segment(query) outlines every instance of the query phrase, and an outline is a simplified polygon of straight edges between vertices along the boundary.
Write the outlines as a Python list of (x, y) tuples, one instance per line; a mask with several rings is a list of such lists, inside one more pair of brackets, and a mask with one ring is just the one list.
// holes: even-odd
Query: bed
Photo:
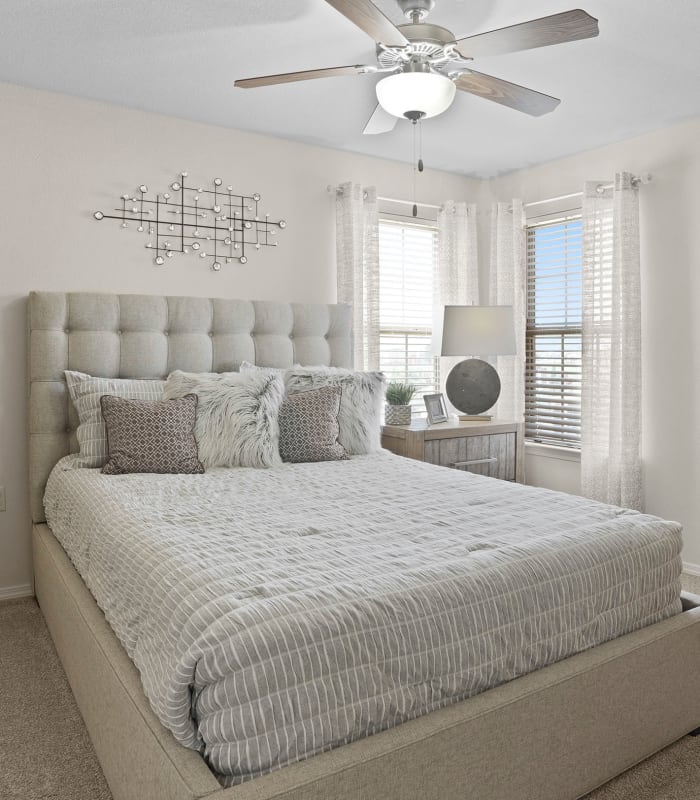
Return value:
[(30, 362), (30, 445), (36, 593), (115, 798), (315, 798), (472, 797), (487, 798), (576, 798), (696, 727), (700, 718), (700, 678), (695, 667), (700, 656), (700, 614), (692, 597), (684, 600), (685, 611), (445, 708), (242, 784), (223, 789), (198, 754), (179, 745), (153, 714), (141, 688), (140, 677), (72, 564), (43, 519), (42, 495), (50, 469), (74, 447), (75, 425), (62, 376), (65, 368), (109, 376), (156, 377), (176, 368), (199, 371), (234, 369), (244, 359), (265, 365), (290, 366), (293, 362), (350, 365), (351, 342), (347, 309), (336, 306), (307, 306), (186, 298), (36, 293), (29, 300)]

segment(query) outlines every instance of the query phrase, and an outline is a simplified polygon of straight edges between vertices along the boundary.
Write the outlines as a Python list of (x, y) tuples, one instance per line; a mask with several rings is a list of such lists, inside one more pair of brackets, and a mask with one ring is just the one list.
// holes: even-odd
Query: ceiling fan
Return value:
[(559, 99), (495, 77), (471, 70), (468, 65), (475, 58), (502, 54), (595, 37), (598, 33), (598, 21), (582, 10), (577, 9), (458, 39), (446, 28), (423, 21), (434, 7), (434, 0), (396, 0), (410, 23), (396, 26), (369, 0), (324, 0), (376, 41), (378, 65), (352, 65), (279, 74), (236, 80), (235, 87), (249, 88), (351, 74), (387, 73), (376, 85), (378, 103), (362, 133), (369, 134), (388, 132), (394, 128), (398, 117), (416, 121), (443, 113), (451, 104), (458, 89), (534, 116), (551, 112), (560, 103)]

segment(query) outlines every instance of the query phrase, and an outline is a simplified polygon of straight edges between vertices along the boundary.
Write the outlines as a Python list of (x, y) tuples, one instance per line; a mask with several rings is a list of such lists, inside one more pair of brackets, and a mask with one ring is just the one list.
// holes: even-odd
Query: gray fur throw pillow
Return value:
[(338, 386), (342, 391), (338, 416), (339, 432), (338, 440), (349, 455), (372, 453), (381, 450), (381, 417), (385, 386), (384, 374), (380, 372), (364, 372), (332, 367), (294, 367), (287, 370), (284, 377), (287, 395), (324, 386)]
[(108, 458), (101, 471), (106, 474), (153, 473), (167, 474), (180, 473), (189, 474), (205, 472), (198, 458), (197, 446), (193, 433), (196, 415), (197, 396), (190, 394), (181, 398), (165, 401), (148, 401), (104, 395), (100, 398), (101, 411), (106, 427), (108, 447)]
[(315, 390), (311, 390), (288, 395), (281, 406), (279, 417), (279, 426), (280, 430), (279, 449), (282, 460), (291, 463), (316, 462), (348, 459), (345, 450), (338, 440), (339, 430), (338, 415), (341, 398), (341, 389), (336, 386), (326, 386)]
[(197, 416), (194, 432), (198, 445), (200, 459), (207, 469), (214, 467), (272, 467), (280, 464), (278, 414), (284, 395), (284, 385), (281, 377), (253, 372), (247, 374), (227, 373), (216, 376), (174, 371), (168, 376), (163, 393), (164, 400), (193, 393), (198, 397)]

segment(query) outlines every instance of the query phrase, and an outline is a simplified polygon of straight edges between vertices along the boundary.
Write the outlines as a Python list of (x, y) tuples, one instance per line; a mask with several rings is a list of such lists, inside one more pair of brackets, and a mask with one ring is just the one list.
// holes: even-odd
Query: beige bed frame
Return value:
[(75, 420), (67, 399), (62, 370), (69, 368), (108, 376), (154, 377), (178, 367), (200, 371), (231, 369), (242, 359), (283, 366), (296, 362), (344, 364), (351, 363), (349, 316), (345, 308), (134, 296), (33, 293), (29, 300), (30, 362), (30, 453), (35, 581), (37, 597), (115, 800), (465, 800), (574, 800), (700, 725), (700, 598), (684, 596), (684, 613), (555, 664), (460, 703), (233, 788), (222, 789), (199, 755), (180, 746), (155, 717), (144, 695), (137, 672), (74, 567), (44, 521), (41, 499), (48, 472), (58, 459), (75, 447)]

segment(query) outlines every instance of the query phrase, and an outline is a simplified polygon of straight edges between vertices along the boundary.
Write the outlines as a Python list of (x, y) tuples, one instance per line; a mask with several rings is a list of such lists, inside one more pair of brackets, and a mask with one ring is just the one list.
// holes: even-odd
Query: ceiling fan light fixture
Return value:
[(417, 114), (422, 119), (436, 116), (448, 109), (455, 97), (456, 89), (454, 82), (445, 76), (435, 72), (404, 72), (385, 77), (376, 84), (376, 93), (379, 104), (390, 114), (397, 117), (409, 119)]

